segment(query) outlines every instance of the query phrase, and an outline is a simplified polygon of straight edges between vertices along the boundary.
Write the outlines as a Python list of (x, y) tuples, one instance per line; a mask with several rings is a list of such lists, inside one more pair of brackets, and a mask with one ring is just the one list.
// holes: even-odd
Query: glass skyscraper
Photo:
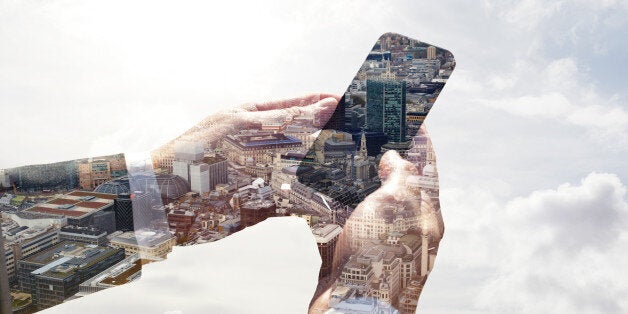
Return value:
[(366, 100), (366, 127), (368, 131), (377, 132), (382, 132), (386, 134), (389, 142), (402, 142), (406, 141), (406, 82), (393, 80), (367, 80), (366, 87), (367, 91)]

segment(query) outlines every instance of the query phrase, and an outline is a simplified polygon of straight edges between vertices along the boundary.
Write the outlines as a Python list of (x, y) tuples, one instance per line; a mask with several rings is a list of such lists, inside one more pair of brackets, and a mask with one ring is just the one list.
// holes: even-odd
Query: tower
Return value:
[(383, 132), (388, 138), (389, 142), (406, 142), (406, 82), (386, 79), (379, 79), (377, 80), (367, 80), (366, 122), (366, 127), (368, 131), (375, 132)]
[(393, 80), (396, 78), (396, 74), (391, 70), (390, 60), (386, 60), (386, 71), (381, 74), (382, 79), (389, 80)]
[(364, 130), (362, 130), (362, 132), (360, 146), (359, 156), (363, 158), (364, 159), (366, 159), (368, 154), (366, 138)]

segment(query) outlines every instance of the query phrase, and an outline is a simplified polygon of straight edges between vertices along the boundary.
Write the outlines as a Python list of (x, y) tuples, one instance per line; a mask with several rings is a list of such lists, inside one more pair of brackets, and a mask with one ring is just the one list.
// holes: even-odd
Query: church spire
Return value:
[(366, 140), (364, 129), (362, 129), (361, 141), (360, 148), (360, 157), (366, 159), (368, 155)]

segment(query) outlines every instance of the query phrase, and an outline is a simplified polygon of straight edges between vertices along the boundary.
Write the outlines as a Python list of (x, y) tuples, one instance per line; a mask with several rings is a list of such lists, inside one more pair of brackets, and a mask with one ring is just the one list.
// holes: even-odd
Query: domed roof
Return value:
[(190, 188), (186, 180), (178, 176), (170, 174), (159, 174), (155, 176), (155, 177), (159, 186), (162, 197), (170, 199), (176, 199), (190, 191)]
[(176, 175), (170, 174), (155, 174), (143, 173), (141, 174), (135, 174), (131, 177), (132, 185), (134, 190), (139, 190), (146, 193), (155, 192), (159, 192), (162, 198), (167, 199), (175, 199), (180, 197), (190, 191), (190, 188), (186, 180)]
[(129, 184), (128, 177), (124, 177), (112, 180), (103, 183), (94, 189), (94, 192), (102, 193), (119, 195), (124, 194), (130, 194), (130, 188)]

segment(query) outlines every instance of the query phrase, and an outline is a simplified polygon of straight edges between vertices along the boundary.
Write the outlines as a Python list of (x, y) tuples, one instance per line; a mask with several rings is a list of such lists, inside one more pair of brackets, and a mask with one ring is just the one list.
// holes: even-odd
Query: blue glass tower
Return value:
[(367, 89), (366, 102), (366, 127), (368, 131), (375, 132), (382, 132), (386, 134), (389, 142), (402, 142), (406, 141), (406, 82), (393, 80), (367, 80), (366, 89)]

